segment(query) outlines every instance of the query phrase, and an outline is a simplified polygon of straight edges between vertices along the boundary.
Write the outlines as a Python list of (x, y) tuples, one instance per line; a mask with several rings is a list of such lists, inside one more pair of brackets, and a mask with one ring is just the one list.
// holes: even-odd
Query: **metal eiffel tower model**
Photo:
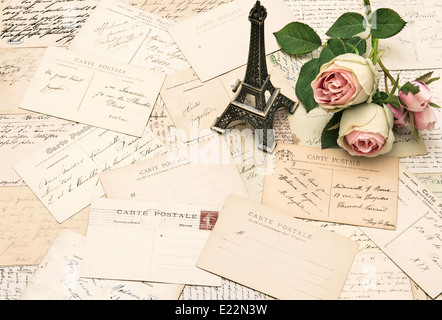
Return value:
[(293, 101), (282, 94), (279, 88), (275, 88), (272, 84), (267, 69), (266, 62), (264, 30), (264, 21), (267, 15), (267, 10), (260, 4), (257, 0), (255, 5), (251, 10), (248, 18), (251, 23), (251, 32), (248, 61), (244, 81), (239, 81), (233, 90), (236, 94), (220, 117), (217, 118), (211, 128), (223, 134), (226, 128), (234, 121), (241, 120), (245, 121), (255, 129), (255, 134), (259, 139), (258, 148), (268, 153), (272, 153), (276, 145), (273, 127), (273, 122), (276, 111), (281, 108), (287, 108), (289, 112), (293, 114), (296, 108), (297, 104)]

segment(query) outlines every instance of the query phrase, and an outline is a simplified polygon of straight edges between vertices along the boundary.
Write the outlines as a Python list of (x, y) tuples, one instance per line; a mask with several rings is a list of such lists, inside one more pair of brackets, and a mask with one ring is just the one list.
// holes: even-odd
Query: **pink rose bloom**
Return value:
[(427, 107), (430, 102), (431, 96), (431, 92), (429, 88), (425, 83), (418, 81), (411, 81), (410, 83), (419, 87), (420, 91), (414, 95), (410, 92), (406, 94), (400, 91), (398, 95), (401, 101), (406, 104), (405, 108), (410, 111), (415, 112), (421, 112)]
[(345, 136), (345, 144), (349, 146), (352, 150), (354, 155), (361, 156), (366, 156), (378, 154), (386, 142), (384, 137), (378, 133), (373, 133), (358, 131), (355, 130)]
[(427, 106), (422, 112), (414, 112), (414, 124), (416, 129), (421, 130), (427, 130), (431, 131), (434, 130), (436, 122), (437, 122), (437, 117), (432, 107), (431, 106)]
[(387, 104), (387, 105), (392, 112), (394, 117), (394, 126), (398, 128), (408, 126), (409, 122), (409, 119), (408, 114), (404, 108), (397, 108), (389, 104)]
[(372, 157), (389, 152), (392, 148), (395, 138), (392, 130), (393, 126), (393, 115), (390, 109), (386, 106), (382, 106), (372, 103), (364, 103), (344, 110), (341, 119), (339, 127), (339, 134), (337, 142), (339, 146), (349, 152), (350, 155), (359, 156)]
[(371, 102), (371, 98), (377, 88), (378, 74), (371, 61), (356, 54), (348, 53), (337, 56), (329, 62), (322, 65), (319, 73), (311, 84), (313, 91), (315, 100), (321, 108), (328, 112), (337, 112), (350, 106), (366, 102)]

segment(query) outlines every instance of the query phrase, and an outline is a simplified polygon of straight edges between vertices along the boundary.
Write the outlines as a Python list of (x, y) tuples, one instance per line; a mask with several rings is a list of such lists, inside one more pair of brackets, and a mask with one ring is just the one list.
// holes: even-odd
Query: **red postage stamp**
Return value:
[(218, 218), (218, 211), (201, 211), (200, 218), (200, 225), (199, 229), (202, 230), (212, 230)]

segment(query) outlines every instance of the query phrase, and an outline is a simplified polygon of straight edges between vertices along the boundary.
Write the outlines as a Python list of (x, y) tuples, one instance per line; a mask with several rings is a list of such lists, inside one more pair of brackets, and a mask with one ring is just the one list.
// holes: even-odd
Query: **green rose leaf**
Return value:
[(441, 78), (439, 77), (431, 78), (433, 73), (433, 71), (431, 72), (429, 72), (417, 78), (416, 81), (418, 81), (426, 83), (428, 85), (435, 81), (439, 80)]
[(416, 81), (424, 82), (425, 83), (430, 80), (433, 73), (433, 71), (431, 72), (429, 72), (417, 78), (416, 77)]
[(437, 78), (432, 78), (425, 82), (427, 85), (431, 84), (431, 83), (440, 79), (440, 77), (435, 77)]
[(373, 96), (372, 99), (373, 102), (378, 104), (381, 105), (385, 102), (386, 104), (387, 102), (385, 101), (389, 98), (388, 93), (377, 90)]
[(352, 12), (348, 12), (343, 14), (342, 14), (330, 28), (326, 33), (328, 36), (338, 38), (349, 38), (364, 31), (366, 29), (367, 23), (365, 19), (361, 14)]
[(372, 19), (371, 34), (374, 38), (383, 39), (389, 38), (399, 33), (404, 27), (407, 23), (399, 16), (401, 15), (390, 9), (382, 8), (375, 11), (372, 15)]
[(278, 31), (273, 33), (278, 43), (283, 50), (291, 54), (300, 55), (310, 53), (315, 50), (321, 46), (322, 42), (320, 38), (316, 32), (309, 26), (303, 23), (297, 22), (293, 22), (288, 24)]
[(332, 117), (326, 125), (323, 130), (321, 136), (321, 148), (324, 149), (338, 147), (337, 140), (339, 136), (339, 125), (342, 115), (343, 112), (336, 112)]
[(334, 58), (338, 56), (347, 52), (343, 41), (339, 39), (333, 39), (335, 38), (327, 40), (327, 44), (322, 50), (319, 57), (319, 64), (321, 65), (328, 62)]
[(389, 104), (393, 106), (398, 109), (401, 109), (402, 107), (397, 96), (389, 96), (388, 98), (384, 100), (385, 105), (386, 104)]
[(410, 92), (414, 95), (418, 93), (419, 93), (420, 90), (419, 86), (413, 85), (412, 83), (408, 82), (401, 87), (400, 91), (407, 95)]
[(311, 86), (311, 82), (315, 79), (319, 72), (320, 66), (318, 58), (313, 58), (302, 66), (299, 75), (298, 80), (296, 83), (295, 91), (297, 96), (301, 102), (304, 106), (307, 112), (313, 110), (318, 104), (314, 99), (313, 90)]
[[(366, 40), (357, 36), (349, 39), (345, 42), (345, 45), (347, 53), (356, 53), (362, 56), (366, 53), (367, 45)], [(353, 49), (356, 48), (357, 50), (357, 52)]]

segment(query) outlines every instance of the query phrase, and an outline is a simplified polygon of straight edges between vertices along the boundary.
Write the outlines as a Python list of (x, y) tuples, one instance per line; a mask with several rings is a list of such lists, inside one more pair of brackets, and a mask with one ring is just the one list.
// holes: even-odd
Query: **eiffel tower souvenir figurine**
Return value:
[(255, 134), (259, 139), (258, 148), (268, 153), (272, 153), (276, 145), (273, 127), (273, 122), (276, 111), (281, 108), (287, 108), (292, 115), (296, 108), (297, 104), (282, 94), (279, 88), (275, 88), (272, 84), (267, 70), (265, 49), (264, 42), (264, 21), (267, 15), (267, 11), (257, 0), (255, 5), (251, 10), (248, 18), (251, 23), (251, 31), (249, 53), (245, 77), (243, 81), (238, 80), (233, 90), (236, 94), (220, 117), (217, 118), (211, 128), (223, 134), (227, 128), (233, 121), (242, 120), (246, 122), (255, 129)]

